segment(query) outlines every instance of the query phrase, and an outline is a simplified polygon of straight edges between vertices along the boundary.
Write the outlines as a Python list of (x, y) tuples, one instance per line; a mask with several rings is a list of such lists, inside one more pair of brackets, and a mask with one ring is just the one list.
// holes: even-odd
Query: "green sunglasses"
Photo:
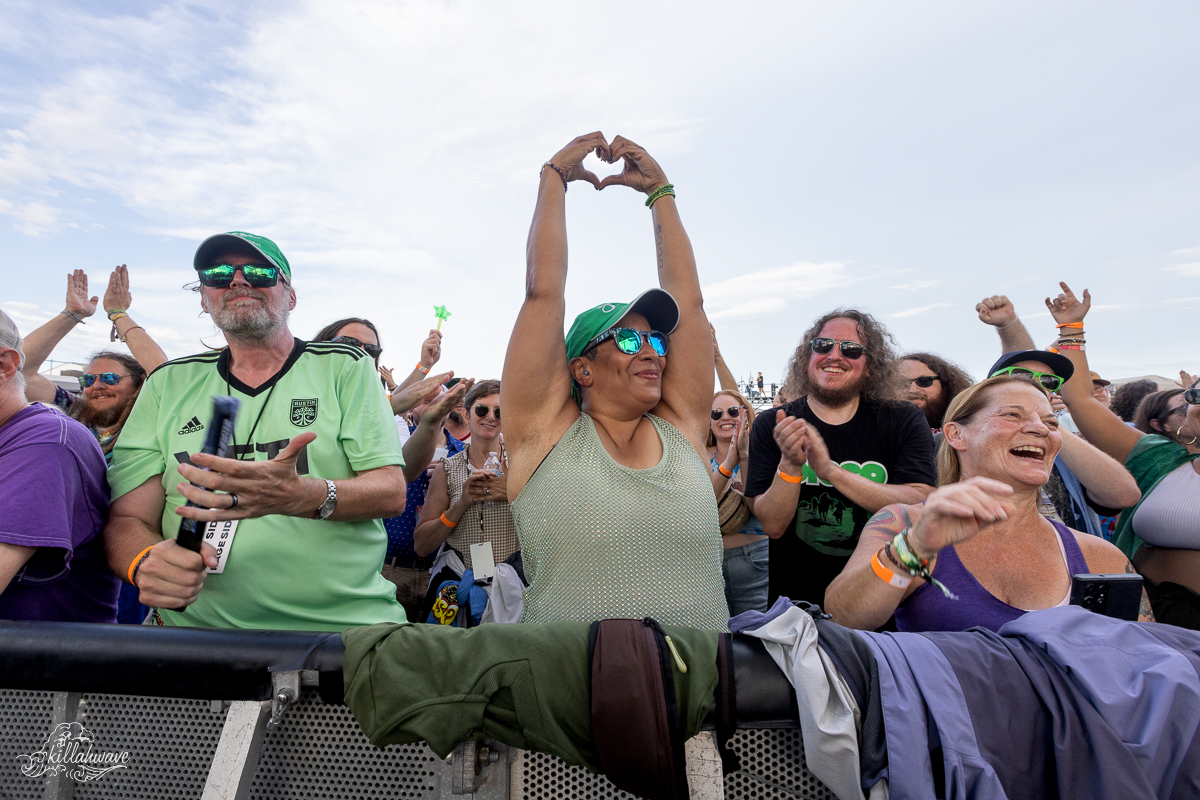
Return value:
[(1039, 384), (1048, 391), (1055, 392), (1061, 387), (1063, 380), (1060, 376), (1050, 373), (1044, 373), (1013, 366), (996, 371), (991, 377), (1007, 374), (1015, 377), (1027, 379)]
[(279, 271), (275, 266), (252, 265), (238, 265), (218, 264), (198, 270), (199, 280), (202, 285), (212, 288), (228, 288), (231, 284), (237, 271), (241, 270), (247, 283), (252, 287), (261, 288), (273, 287), (277, 284), (279, 277)]
[(668, 349), (668, 335), (658, 331), (641, 331), (632, 328), (621, 327), (610, 328), (591, 340), (583, 350), (587, 352), (609, 338), (613, 338), (619, 350), (625, 354), (632, 355), (641, 351), (645, 339), (649, 341), (652, 347), (659, 356), (665, 356)]

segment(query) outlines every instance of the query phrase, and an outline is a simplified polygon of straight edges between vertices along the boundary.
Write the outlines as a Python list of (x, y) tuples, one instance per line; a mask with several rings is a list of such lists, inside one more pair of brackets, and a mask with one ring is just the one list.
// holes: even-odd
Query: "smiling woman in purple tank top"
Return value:
[[(923, 505), (891, 505), (881, 510), (865, 527), (852, 558), (826, 592), (826, 609), (840, 625), (875, 630), (894, 613), (900, 631), (964, 630), (978, 625), (994, 630), (1027, 612), (1068, 604), (1073, 574), (1134, 572), (1120, 550), (1103, 540), (1047, 520), (1037, 510), (1038, 489), (1048, 480), (1055, 456), (1069, 432), (1061, 432), (1045, 391), (1028, 380), (1000, 375), (961, 392), (946, 412), (943, 439), (938, 455), (939, 487)], [(1152, 621), (1149, 605), (1143, 593), (1140, 620)]]

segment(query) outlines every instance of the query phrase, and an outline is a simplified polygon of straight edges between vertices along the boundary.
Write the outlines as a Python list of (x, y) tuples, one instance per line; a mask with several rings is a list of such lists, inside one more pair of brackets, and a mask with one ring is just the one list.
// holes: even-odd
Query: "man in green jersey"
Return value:
[[(406, 619), (392, 585), (379, 574), (388, 539), (380, 519), (400, 515), (404, 506), (403, 458), (396, 428), (370, 356), (347, 344), (304, 342), (292, 336), (286, 321), (296, 302), (288, 261), (271, 240), (251, 234), (232, 231), (205, 239), (193, 260), (200, 279), (201, 305), (226, 338), (229, 347), (167, 362), (148, 376), (115, 449), (109, 477), (113, 501), (106, 537), (110, 567), (139, 588), (141, 601), (155, 608), (163, 624), (187, 626), (324, 630)], [(241, 400), (230, 459), (200, 454), (215, 395), (230, 395)], [(200, 554), (181, 547), (174, 540), (183, 517), (211, 523)]]

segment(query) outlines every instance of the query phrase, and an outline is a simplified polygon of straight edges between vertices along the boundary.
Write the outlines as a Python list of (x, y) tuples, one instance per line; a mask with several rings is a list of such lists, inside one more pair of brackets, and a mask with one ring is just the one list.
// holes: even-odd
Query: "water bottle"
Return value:
[(503, 472), (497, 452), (493, 451), (489, 451), (489, 455), (481, 469), (493, 472), (498, 477), (503, 476)]

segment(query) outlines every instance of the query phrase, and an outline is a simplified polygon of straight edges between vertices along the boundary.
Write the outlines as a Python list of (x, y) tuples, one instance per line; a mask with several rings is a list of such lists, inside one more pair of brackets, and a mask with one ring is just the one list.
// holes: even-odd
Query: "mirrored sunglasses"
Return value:
[(237, 271), (241, 270), (246, 281), (250, 285), (257, 288), (266, 288), (275, 286), (279, 278), (279, 271), (275, 266), (252, 265), (237, 265), (219, 264), (198, 270), (199, 281), (203, 285), (210, 288), (228, 288), (231, 284)]
[(1200, 405), (1200, 388), (1191, 388), (1184, 391), (1183, 398), (1186, 403), (1192, 405)]
[(380, 355), (382, 351), (381, 347), (377, 345), (364, 343), (356, 338), (348, 336), (337, 336), (330, 341), (335, 342), (339, 342), (358, 347), (368, 353), (372, 358), (377, 359)]
[(619, 328), (610, 328), (591, 340), (584, 349), (584, 353), (597, 346), (609, 338), (613, 338), (619, 350), (624, 353), (630, 355), (636, 354), (642, 349), (644, 341), (648, 339), (652, 347), (659, 356), (666, 356), (668, 349), (668, 336), (660, 331), (640, 331), (636, 329), (621, 327)]
[(857, 360), (865, 354), (865, 347), (860, 343), (849, 341), (837, 341), (833, 339), (824, 337), (818, 337), (811, 340), (810, 347), (813, 353), (823, 355), (831, 352), (835, 344), (839, 347), (842, 356), (850, 360)]
[(999, 375), (1008, 374), (1012, 376), (1029, 380), (1040, 385), (1048, 391), (1055, 392), (1061, 387), (1063, 380), (1060, 376), (1050, 373), (1044, 373), (1015, 366), (996, 371), (991, 377), (995, 377)]
[(117, 385), (122, 378), (132, 377), (127, 374), (121, 374), (110, 372), (105, 373), (95, 374), (88, 373), (82, 374), (78, 378), (81, 389), (90, 387), (99, 379), (103, 384), (111, 386)]

